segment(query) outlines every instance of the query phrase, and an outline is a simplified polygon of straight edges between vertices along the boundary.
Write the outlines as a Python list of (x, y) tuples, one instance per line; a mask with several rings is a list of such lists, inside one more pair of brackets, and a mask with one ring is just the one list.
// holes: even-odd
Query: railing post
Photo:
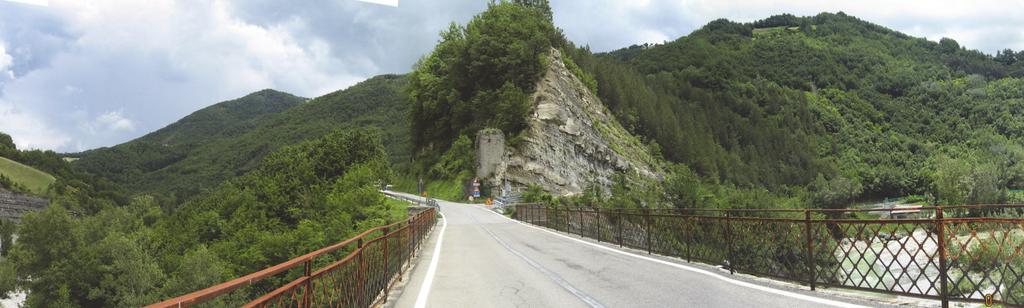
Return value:
[(938, 240), (937, 241), (939, 254), (940, 288), (941, 306), (944, 308), (949, 308), (949, 302), (947, 284), (948, 276), (945, 225), (943, 210), (941, 206), (935, 206), (935, 222), (938, 235)]
[(733, 237), (731, 225), (731, 212), (728, 210), (726, 210), (726, 242), (728, 247), (727, 258), (729, 265), (730, 274), (734, 274), (735, 272), (734, 270), (736, 261), (733, 257)]
[(598, 207), (596, 208), (595, 209), (595, 213), (596, 233), (596, 238), (598, 242), (601, 242), (601, 234), (602, 236), (601, 229), (601, 223), (600, 208)]
[(561, 227), (558, 220), (554, 219), (554, 217), (559, 217), (559, 213), (557, 209), (549, 208), (547, 208), (546, 211), (548, 215), (548, 223), (552, 229), (553, 229), (557, 231), (561, 231)]
[(532, 218), (532, 206), (519, 204), (517, 206), (517, 215), (519, 215), (519, 213), (518, 208), (522, 208), (525, 212), (522, 215), (524, 221), (532, 224), (533, 219)]
[(572, 217), (575, 216), (571, 209), (566, 209), (566, 230), (567, 234), (572, 234), (571, 221)]
[(620, 249), (623, 245), (623, 234), (622, 230), (623, 230), (622, 226), (623, 222), (623, 213), (621, 209), (619, 209), (617, 215), (617, 225), (618, 243), (620, 247)]
[(651, 216), (649, 208), (645, 208), (644, 211), (645, 225), (647, 250), (648, 254), (652, 254), (651, 223)]
[(579, 213), (579, 226), (578, 231), (580, 238), (584, 237), (584, 221), (583, 208), (578, 206), (577, 210)]
[(365, 277), (363, 255), (363, 239), (359, 238), (357, 242), (357, 302), (359, 307), (367, 307), (364, 302), (365, 294)]
[(564, 215), (562, 214), (563, 210), (558, 208), (557, 212), (559, 212), (560, 221), (562, 225), (562, 231), (567, 233), (568, 235), (569, 233), (568, 215), (567, 213)]
[(687, 262), (692, 264), (692, 255), (693, 235), (693, 229), (690, 225), (691, 223), (687, 221), (691, 219), (684, 215), (684, 224), (686, 227), (686, 246)]
[(386, 303), (390, 287), (390, 271), (391, 271), (389, 254), (390, 232), (390, 227), (383, 227), (383, 238), (384, 245), (383, 249), (384, 261), (384, 272), (385, 274), (383, 303)]
[(557, 229), (553, 227), (553, 217), (551, 212), (552, 212), (551, 208), (547, 205), (546, 205), (542, 207), (538, 207), (538, 214), (543, 214), (544, 216), (544, 221), (543, 226), (549, 228), (557, 230)]
[[(411, 237), (409, 239), (409, 243), (404, 243), (400, 240), (404, 237), (399, 236), (399, 245), (400, 249), (406, 249), (405, 253), (400, 251), (400, 255), (403, 259), (401, 262), (401, 266), (403, 270), (406, 265), (406, 262), (411, 260), (412, 255), (411, 257), (412, 251), (408, 249), (410, 249)], [(403, 233), (405, 233), (408, 238), (411, 235), (410, 230), (411, 223), (414, 218), (408, 218), (406, 226)], [(403, 275), (398, 275), (399, 281), (403, 281)]]
[(306, 260), (305, 264), (304, 275), (307, 278), (304, 284), (304, 292), (302, 307), (311, 307), (311, 302), (312, 302), (311, 298), (314, 294), (311, 289), (311, 282), (312, 262), (312, 258)]
[(415, 216), (409, 219), (406, 230), (407, 238), (406, 249), (408, 249), (409, 266), (412, 267), (411, 258), (416, 254), (414, 243), (415, 239), (414, 238), (415, 233), (414, 229), (416, 218)]
[(537, 225), (536, 220), (536, 216), (534, 210), (535, 210), (533, 205), (524, 205), (525, 210), (526, 208), (527, 214), (527, 220), (529, 220), (529, 223), (536, 225)]
[(810, 210), (805, 210), (805, 226), (806, 248), (806, 254), (809, 279), (808, 279), (811, 290), (816, 290), (816, 262), (813, 250), (813, 235)]
[(406, 230), (407, 236), (408, 238), (405, 244), (409, 257), (410, 261), (415, 251), (413, 245), (413, 229), (415, 218), (413, 217), (408, 219)]

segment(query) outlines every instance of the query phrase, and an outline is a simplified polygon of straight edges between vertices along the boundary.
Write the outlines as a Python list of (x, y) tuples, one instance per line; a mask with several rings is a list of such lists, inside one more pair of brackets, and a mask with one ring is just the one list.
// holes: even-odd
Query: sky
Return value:
[[(409, 72), (417, 60), (432, 50), (440, 32), (452, 22), (463, 24), (487, 7), (488, 0), (332, 0), (310, 1), (256, 0), (17, 0), (0, 0), (0, 131), (11, 135), (19, 148), (73, 152), (125, 142), (165, 126), (201, 108), (269, 87), (305, 97), (315, 97), (345, 88), (376, 74)], [(1024, 1), (864, 0), (802, 0), (780, 1), (701, 0), (551, 0), (555, 23), (576, 45), (589, 45), (593, 51), (609, 51), (635, 44), (665, 42), (681, 37), (719, 17), (746, 23), (784, 12), (800, 16), (839, 11), (918, 37), (936, 41), (943, 37), (953, 38), (963, 46), (991, 54), (1006, 48), (1024, 50)]]

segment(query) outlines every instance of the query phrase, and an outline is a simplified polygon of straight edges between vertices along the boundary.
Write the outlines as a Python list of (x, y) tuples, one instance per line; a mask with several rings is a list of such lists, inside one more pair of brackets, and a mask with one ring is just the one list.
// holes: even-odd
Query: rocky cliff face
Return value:
[(49, 204), (48, 200), (24, 194), (10, 192), (0, 189), (0, 218), (18, 221), (23, 215), (33, 211), (38, 211), (43, 209)]
[(509, 145), (488, 181), (497, 188), (505, 180), (513, 186), (523, 187), (530, 184), (537, 184), (550, 193), (561, 196), (578, 194), (593, 183), (608, 188), (614, 174), (623, 172), (639, 176), (654, 178), (659, 174), (658, 167), (645, 146), (625, 130), (600, 101), (565, 65), (559, 51), (553, 49), (549, 58), (549, 68), (540, 81), (532, 98), (534, 104), (528, 127), (519, 143)]

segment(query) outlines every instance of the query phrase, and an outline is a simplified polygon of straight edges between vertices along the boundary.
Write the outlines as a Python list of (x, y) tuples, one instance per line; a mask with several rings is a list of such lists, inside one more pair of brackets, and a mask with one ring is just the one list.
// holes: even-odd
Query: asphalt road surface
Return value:
[(397, 287), (387, 302), (387, 307), (787, 307), (871, 307), (884, 305), (851, 298), (837, 298), (797, 286), (788, 287), (733, 275), (714, 267), (655, 256), (633, 250), (624, 249), (543, 228), (523, 224), (476, 205), (455, 203), (438, 200), (444, 217), (428, 240), (404, 284)]

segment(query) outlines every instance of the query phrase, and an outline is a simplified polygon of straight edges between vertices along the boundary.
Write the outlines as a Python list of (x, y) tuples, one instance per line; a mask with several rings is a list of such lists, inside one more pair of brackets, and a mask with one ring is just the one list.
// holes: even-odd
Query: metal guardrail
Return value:
[[(282, 263), (208, 288), (153, 304), (146, 307), (185, 307), (206, 303), (213, 306), (233, 304), (213, 303), (219, 297), (228, 297), (231, 292), (299, 267), (303, 269), (301, 276), (248, 303), (243, 307), (309, 307), (314, 306), (367, 307), (386, 301), (390, 287), (401, 275), (436, 221), (436, 208), (430, 208), (404, 221), (370, 229), (354, 237)], [(318, 259), (330, 257), (347, 249), (352, 250), (338, 260), (329, 260), (327, 265), (318, 269), (313, 268)]]
[(500, 213), (504, 213), (507, 208), (515, 205), (519, 203), (522, 198), (520, 194), (508, 194), (510, 195), (501, 196), (494, 198), (494, 203), (492, 209)]
[(813, 290), (819, 285), (897, 294), (941, 300), (945, 308), (950, 300), (1019, 306), (1024, 305), (1024, 205), (986, 205), (927, 207), (920, 209), (931, 214), (919, 219), (855, 219), (854, 213), (885, 211), (890, 209), (837, 210), (821, 209), (692, 209), (620, 210), (547, 207), (539, 204), (517, 204), (516, 219), (525, 222), (653, 253), (724, 266), (730, 270), (804, 283)]
[(437, 200), (433, 198), (429, 197), (410, 197), (402, 194), (387, 190), (381, 190), (380, 192), (384, 194), (387, 197), (399, 200), (403, 200), (417, 204), (429, 207), (438, 208), (439, 206)]

